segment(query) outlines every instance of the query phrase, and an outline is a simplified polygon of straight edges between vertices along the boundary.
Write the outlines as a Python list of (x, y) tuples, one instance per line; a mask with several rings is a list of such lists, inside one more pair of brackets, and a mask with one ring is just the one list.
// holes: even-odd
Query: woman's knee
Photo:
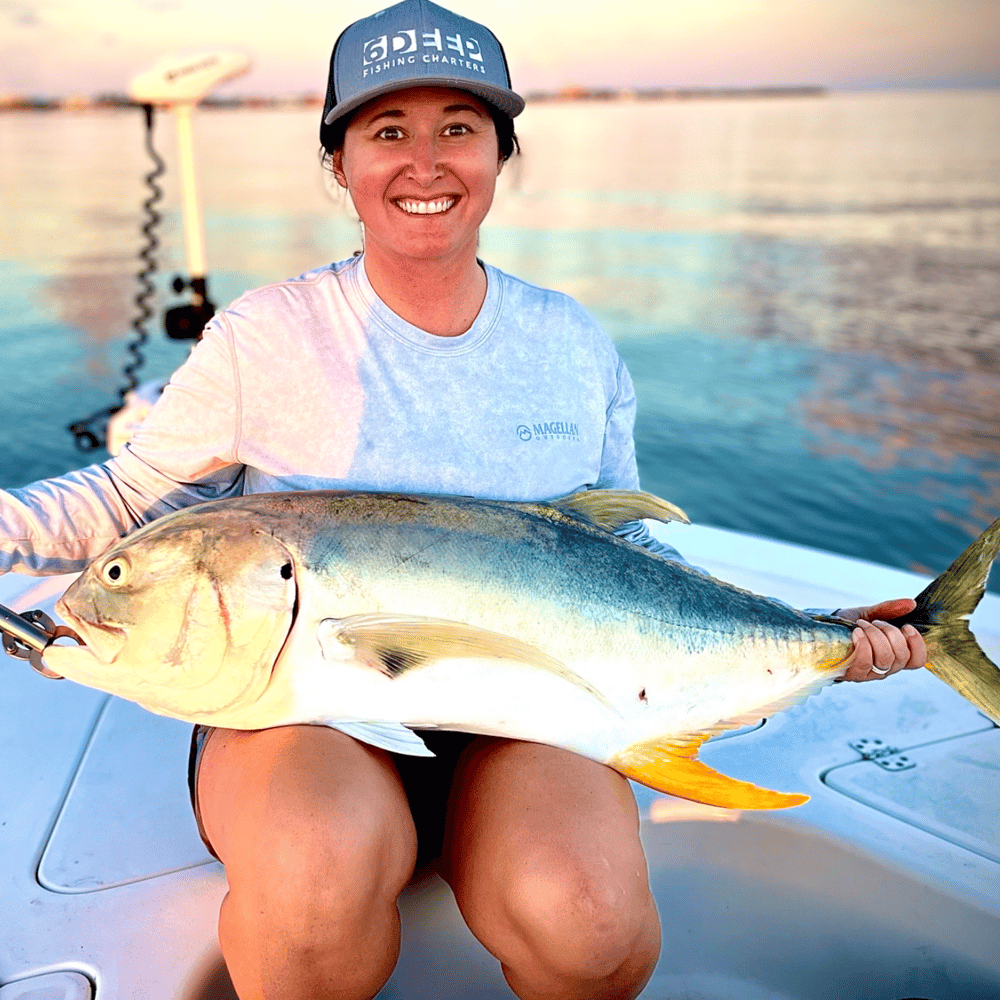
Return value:
[(659, 953), (659, 920), (643, 871), (635, 877), (620, 878), (607, 867), (576, 863), (572, 858), (545, 858), (526, 865), (505, 884), (503, 906), (511, 926), (538, 963), (560, 977), (597, 982), (615, 977), (624, 967), (635, 965), (640, 976), (647, 967), (650, 973)]
[(480, 746), (461, 771), (452, 814), (445, 873), (470, 928), (507, 969), (530, 969), (543, 979), (599, 982), (625, 966), (651, 970), (659, 950), (659, 924), (649, 888), (634, 797), (624, 780), (606, 768), (563, 751), (526, 744), (506, 743)]

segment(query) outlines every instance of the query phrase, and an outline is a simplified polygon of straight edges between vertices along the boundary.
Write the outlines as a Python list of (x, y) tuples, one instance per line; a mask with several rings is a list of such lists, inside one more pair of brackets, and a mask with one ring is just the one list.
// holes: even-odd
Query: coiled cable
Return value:
[(146, 241), (138, 255), (143, 265), (135, 276), (141, 288), (133, 301), (138, 311), (131, 325), (135, 335), (126, 347), (132, 358), (122, 369), (128, 383), (118, 391), (119, 400), (116, 405), (99, 409), (88, 417), (71, 423), (67, 429), (74, 435), (76, 446), (83, 451), (94, 451), (105, 444), (108, 419), (121, 409), (126, 395), (137, 386), (138, 380), (135, 374), (146, 361), (142, 350), (148, 339), (146, 324), (153, 314), (148, 301), (156, 290), (150, 278), (158, 270), (155, 252), (160, 244), (154, 231), (162, 219), (155, 206), (162, 199), (162, 191), (156, 181), (165, 173), (165, 164), (153, 146), (153, 104), (142, 104), (146, 127), (145, 141), (146, 149), (154, 164), (154, 169), (143, 178), (151, 193), (143, 203), (146, 219), (141, 229)]

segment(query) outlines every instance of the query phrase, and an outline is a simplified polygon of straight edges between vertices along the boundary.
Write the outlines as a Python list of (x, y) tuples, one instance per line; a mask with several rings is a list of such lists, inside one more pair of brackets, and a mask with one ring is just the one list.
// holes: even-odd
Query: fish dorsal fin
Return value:
[(343, 647), (349, 647), (352, 656), (392, 679), (444, 659), (471, 658), (505, 661), (535, 668), (555, 675), (590, 694), (608, 708), (612, 707), (605, 697), (592, 685), (559, 661), (547, 655), (536, 647), (509, 636), (454, 621), (399, 614), (371, 613), (340, 619), (326, 619), (320, 623), (319, 640), (325, 659), (343, 659)]
[(631, 779), (665, 793), (709, 805), (735, 809), (775, 809), (796, 806), (808, 801), (808, 795), (784, 793), (767, 789), (723, 775), (697, 759), (698, 748), (709, 736), (698, 734), (691, 737), (648, 741), (631, 745), (608, 761), (609, 765)]
[(608, 531), (613, 531), (626, 523), (647, 518), (667, 523), (673, 521), (690, 523), (686, 514), (679, 508), (651, 494), (640, 491), (620, 490), (584, 490), (556, 500), (550, 501), (549, 505), (571, 516), (583, 519)]

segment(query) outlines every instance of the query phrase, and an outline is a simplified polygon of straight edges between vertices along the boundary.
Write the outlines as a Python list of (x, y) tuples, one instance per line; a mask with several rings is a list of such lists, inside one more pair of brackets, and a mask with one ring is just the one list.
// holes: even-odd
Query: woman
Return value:
[[(50, 573), (77, 568), (136, 526), (177, 507), (244, 492), (321, 487), (474, 494), (505, 499), (544, 499), (588, 486), (637, 488), (632, 432), (635, 404), (630, 378), (609, 340), (570, 298), (516, 281), (477, 260), (478, 229), (491, 204), (495, 181), (515, 145), (512, 120), (524, 104), (511, 90), (501, 47), (487, 29), (423, 0), (408, 0), (347, 28), (335, 46), (321, 134), (336, 181), (349, 191), (364, 226), (364, 255), (248, 294), (215, 319), (129, 447), (114, 461), (0, 496), (0, 567)], [(219, 941), (240, 997), (372, 998), (392, 972), (399, 946), (398, 896), (419, 863), (436, 858), (471, 930), (500, 962), (511, 988), (522, 998), (636, 997), (651, 974), (660, 948), (660, 930), (639, 839), (636, 803), (626, 780), (602, 765), (550, 747), (458, 734), (429, 735), (435, 759), (416, 758), (405, 729), (299, 726), (255, 732), (198, 729), (192, 753), (193, 792), (202, 835), (225, 865), (229, 888), (220, 913)], [(913, 606), (905, 600), (841, 613), (860, 621), (847, 678), (863, 680), (924, 664), (920, 635), (863, 619), (894, 616)], [(542, 420), (563, 428), (545, 439), (522, 432)]]

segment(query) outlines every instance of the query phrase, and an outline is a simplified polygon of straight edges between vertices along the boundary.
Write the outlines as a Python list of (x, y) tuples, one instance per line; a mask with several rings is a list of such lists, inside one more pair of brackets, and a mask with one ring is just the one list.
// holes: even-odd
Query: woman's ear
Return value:
[(343, 169), (343, 155), (342, 150), (335, 150), (330, 154), (331, 160), (331, 168), (337, 182), (342, 188), (347, 189), (348, 187), (347, 179)]

